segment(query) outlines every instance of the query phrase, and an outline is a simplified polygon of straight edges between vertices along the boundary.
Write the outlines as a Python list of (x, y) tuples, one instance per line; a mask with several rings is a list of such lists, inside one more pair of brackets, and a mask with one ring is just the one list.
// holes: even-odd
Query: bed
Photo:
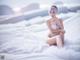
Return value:
[[(65, 14), (61, 14), (58, 16), (64, 19), (64, 26), (66, 31), (65, 38), (65, 43), (63, 48), (59, 48), (55, 46), (50, 46), (46, 43), (48, 32), (48, 28), (46, 24), (47, 19), (46, 21), (46, 19), (50, 17), (49, 16), (41, 17), (40, 16), (32, 19), (28, 21), (24, 20), (16, 23), (11, 24), (13, 23), (7, 24), (1, 24), (0, 27), (0, 59), (11, 60), (80, 60), (80, 36), (79, 38), (80, 34), (80, 30), (79, 32), (80, 28), (79, 26), (80, 24), (80, 16), (79, 12), (73, 13), (69, 12), (71, 13)], [(64, 16), (65, 15), (67, 16)]]

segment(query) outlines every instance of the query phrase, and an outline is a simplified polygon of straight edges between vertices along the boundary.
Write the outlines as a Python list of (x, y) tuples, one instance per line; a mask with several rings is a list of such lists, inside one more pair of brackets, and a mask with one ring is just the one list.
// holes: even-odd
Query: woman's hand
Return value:
[(65, 32), (65, 30), (59, 30), (61, 31), (59, 32), (64, 34)]
[(61, 32), (57, 29), (55, 30), (50, 31), (54, 34), (54, 33), (58, 33)]
[(58, 29), (54, 30), (52, 30), (51, 33), (56, 35), (60, 34), (61, 31)]
[(47, 42), (50, 46), (55, 45), (56, 45), (56, 40), (52, 38), (49, 38), (47, 41)]
[(54, 33), (60, 33), (60, 32), (64, 33), (66, 32), (62, 29), (59, 29), (51, 31)]

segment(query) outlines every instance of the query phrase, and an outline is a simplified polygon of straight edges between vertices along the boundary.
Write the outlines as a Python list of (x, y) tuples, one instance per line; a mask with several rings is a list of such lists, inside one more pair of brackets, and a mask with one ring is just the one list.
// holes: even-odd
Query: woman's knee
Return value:
[(51, 33), (47, 35), (49, 36), (47, 37), (50, 37), (51, 39), (52, 35)]
[(56, 44), (56, 40), (52, 38), (49, 38), (47, 42), (49, 45), (55, 45)]
[(64, 44), (62, 38), (57, 38), (56, 42), (58, 47), (62, 47)]

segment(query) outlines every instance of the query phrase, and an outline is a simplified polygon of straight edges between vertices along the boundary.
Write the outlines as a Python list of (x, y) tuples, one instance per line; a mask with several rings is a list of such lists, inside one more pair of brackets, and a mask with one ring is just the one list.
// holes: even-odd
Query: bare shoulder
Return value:
[(63, 23), (63, 20), (61, 19), (58, 20), (60, 21), (58, 22)]
[(50, 23), (51, 19), (49, 19), (48, 18), (47, 23)]
[(60, 21), (64, 21), (62, 19), (58, 19)]

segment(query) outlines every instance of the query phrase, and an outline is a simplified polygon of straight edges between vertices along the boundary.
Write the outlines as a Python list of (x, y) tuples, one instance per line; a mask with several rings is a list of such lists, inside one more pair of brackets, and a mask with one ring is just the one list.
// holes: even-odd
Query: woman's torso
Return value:
[(59, 19), (55, 19), (57, 20), (51, 20), (50, 24), (52, 29), (54, 30), (59, 29), (61, 29), (61, 24)]
[[(61, 25), (59, 19), (55, 20), (51, 20), (50, 24), (52, 29), (55, 30), (61, 29)], [(53, 32), (55, 33), (52, 33), (52, 36), (59, 35), (57, 32)]]

